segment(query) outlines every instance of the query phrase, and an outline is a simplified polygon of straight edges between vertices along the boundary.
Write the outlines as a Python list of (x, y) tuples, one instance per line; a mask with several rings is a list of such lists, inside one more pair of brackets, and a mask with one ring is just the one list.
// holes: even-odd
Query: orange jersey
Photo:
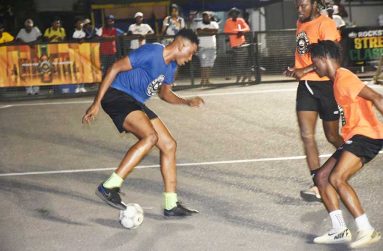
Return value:
[[(329, 40), (336, 41), (340, 41), (340, 35), (333, 20), (326, 16), (321, 15), (317, 18), (308, 22), (303, 23), (298, 20), (297, 24), (296, 39), (295, 63), (295, 68), (303, 68), (308, 66), (312, 64), (311, 57), (308, 50), (309, 45), (314, 43), (318, 43), (318, 41)], [(300, 80), (304, 80), (321, 81), (330, 80), (326, 77), (320, 78), (316, 72), (312, 71), (304, 75)]]
[(342, 127), (342, 135), (345, 141), (357, 134), (376, 139), (383, 139), (383, 124), (378, 120), (376, 115), (373, 110), (372, 102), (358, 96), (358, 95), (365, 85), (355, 74), (344, 68), (339, 68), (336, 73), (336, 76), (334, 82), (334, 95), (341, 111)]
[[(235, 22), (230, 18), (226, 20), (224, 27), (224, 32), (227, 33), (236, 33), (240, 31), (247, 32), (251, 30), (243, 18), (238, 17)], [(245, 43), (246, 41), (244, 36), (237, 37), (237, 35), (229, 35), (230, 45), (232, 47), (236, 47), (241, 45)]]

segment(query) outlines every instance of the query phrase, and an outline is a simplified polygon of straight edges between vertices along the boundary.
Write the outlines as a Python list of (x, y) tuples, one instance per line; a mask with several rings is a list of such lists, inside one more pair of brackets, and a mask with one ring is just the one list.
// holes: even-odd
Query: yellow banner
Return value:
[(100, 67), (99, 43), (60, 43), (56, 44), (17, 45), (0, 46), (0, 87), (6, 87), (54, 85), (69, 84), (94, 83), (101, 82), (102, 75)]

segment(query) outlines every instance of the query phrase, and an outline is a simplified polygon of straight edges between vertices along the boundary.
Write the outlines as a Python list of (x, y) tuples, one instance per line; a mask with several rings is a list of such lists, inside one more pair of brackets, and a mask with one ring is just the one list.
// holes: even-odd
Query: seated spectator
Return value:
[(134, 16), (136, 23), (130, 25), (128, 31), (128, 35), (137, 35), (135, 36), (139, 38), (131, 40), (130, 45), (130, 49), (136, 49), (145, 44), (146, 43), (145, 36), (145, 35), (150, 34), (154, 34), (154, 32), (150, 25), (143, 23), (143, 13), (141, 12), (137, 12)]
[(49, 42), (59, 42), (64, 41), (66, 37), (66, 33), (64, 28), (62, 27), (61, 26), (61, 21), (59, 18), (55, 18), (52, 23), (52, 26), (46, 29), (44, 33), (44, 38)]
[(24, 24), (24, 28), (20, 29), (16, 37), (16, 41), (19, 41), (23, 43), (30, 43), (35, 42), (39, 40), (42, 34), (38, 27), (34, 26), (34, 24), (33, 20), (28, 18), (28, 19), (25, 20)]
[(3, 44), (12, 42), (14, 39), (14, 37), (9, 33), (5, 31), (5, 28), (3, 24), (1, 22), (0, 25), (0, 44)]

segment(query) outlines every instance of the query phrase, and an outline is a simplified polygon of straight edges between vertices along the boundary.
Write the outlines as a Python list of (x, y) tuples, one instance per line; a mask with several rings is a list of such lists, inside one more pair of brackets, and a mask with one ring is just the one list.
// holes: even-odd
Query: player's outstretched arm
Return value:
[(182, 104), (187, 105), (193, 107), (199, 107), (203, 105), (204, 104), (204, 100), (202, 98), (198, 97), (194, 97), (188, 98), (186, 99), (179, 96), (172, 91), (171, 85), (162, 85), (160, 90), (159, 97), (163, 100), (171, 104)]
[(115, 62), (108, 70), (99, 88), (96, 96), (92, 104), (87, 110), (85, 114), (82, 119), (82, 123), (90, 123), (95, 117), (98, 113), (101, 102), (102, 99), (118, 73), (123, 71), (127, 71), (131, 69), (132, 69), (131, 63), (130, 62), (129, 57), (125, 57)]
[(373, 104), (382, 115), (383, 115), (383, 96), (379, 93), (375, 91), (369, 87), (365, 85), (359, 93), (358, 96), (363, 98), (372, 102)]

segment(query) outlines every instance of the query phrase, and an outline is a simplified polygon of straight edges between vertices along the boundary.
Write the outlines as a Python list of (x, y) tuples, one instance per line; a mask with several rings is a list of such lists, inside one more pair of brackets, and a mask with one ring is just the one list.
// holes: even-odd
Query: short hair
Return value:
[(182, 29), (175, 35), (175, 38), (180, 37), (190, 40), (191, 42), (197, 44), (195, 45), (199, 45), (199, 39), (195, 32), (194, 31), (190, 29), (184, 29), (186, 28)]
[(328, 57), (332, 59), (337, 59), (335, 60), (340, 61), (341, 57), (341, 49), (339, 45), (335, 42), (330, 40), (323, 40), (325, 41), (320, 41), (317, 43), (313, 44), (310, 46), (310, 50), (311, 58), (320, 58), (320, 57), (324, 58)]

